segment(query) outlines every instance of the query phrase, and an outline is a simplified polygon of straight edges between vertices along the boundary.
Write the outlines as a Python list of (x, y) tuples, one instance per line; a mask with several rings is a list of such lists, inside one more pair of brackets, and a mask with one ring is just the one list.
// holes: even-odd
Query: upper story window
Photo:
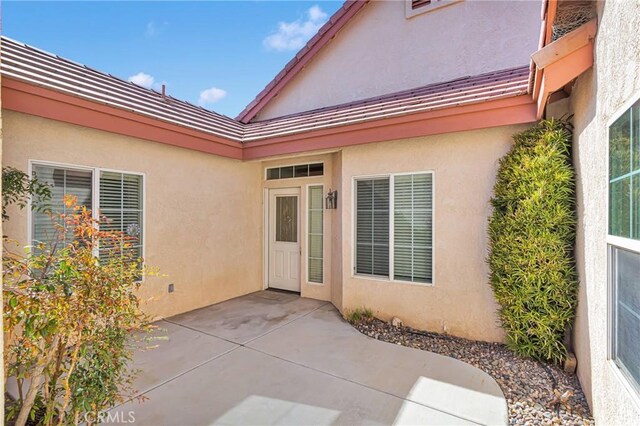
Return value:
[(268, 168), (266, 170), (266, 180), (272, 180), (306, 177), (322, 176), (324, 172), (324, 163), (313, 163), (311, 164), (306, 164)]
[(636, 390), (640, 390), (640, 353), (637, 349), (637, 344), (640, 340), (640, 100), (623, 113), (609, 128), (609, 234), (608, 238), (609, 250), (610, 292), (611, 296), (610, 307), (610, 324), (611, 358)]
[[(421, 7), (430, 5), (432, 2), (432, 0), (411, 0), (411, 6), (413, 10), (417, 9)], [(434, 0), (434, 2), (436, 1), (438, 0)]]
[(405, 10), (406, 18), (410, 18), (419, 14), (430, 12), (436, 9), (447, 6), (463, 0), (405, 0)]

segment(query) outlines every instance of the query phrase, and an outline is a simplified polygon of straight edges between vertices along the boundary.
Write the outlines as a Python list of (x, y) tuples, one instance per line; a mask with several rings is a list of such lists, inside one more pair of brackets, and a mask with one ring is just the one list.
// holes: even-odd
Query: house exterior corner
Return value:
[[(115, 171), (142, 177), (142, 253), (148, 266), (158, 269), (159, 275), (146, 277), (140, 291), (145, 312), (153, 318), (164, 318), (262, 289), (262, 264), (256, 260), (263, 256), (259, 231), (262, 227), (260, 180), (260, 165), (211, 155), (204, 155), (194, 151), (3, 109), (5, 152), (2, 164), (26, 171), (41, 165), (59, 174), (62, 170), (85, 171), (93, 176), (93, 188), (83, 189), (96, 204), (98, 180), (102, 171)], [(32, 244), (28, 237), (33, 235), (33, 217), (28, 208), (12, 207), (9, 212), (10, 220), (5, 223), (5, 235), (19, 243), (12, 249), (22, 253), (22, 247)], [(62, 180), (54, 176), (55, 185), (62, 185)], [(239, 244), (228, 244), (229, 241), (243, 241)], [(169, 284), (173, 284), (173, 291), (169, 292)]]
[(612, 313), (615, 309), (613, 265), (612, 252), (619, 245), (610, 238), (617, 233), (610, 222), (617, 214), (617, 207), (611, 207), (610, 165), (611, 157), (610, 149), (612, 125), (640, 99), (640, 38), (635, 30), (640, 24), (640, 8), (637, 2), (597, 2), (598, 29), (594, 46), (594, 67), (577, 79), (570, 98), (568, 112), (573, 113), (574, 132), (573, 153), (577, 176), (578, 201), (577, 206), (578, 223), (576, 247), (577, 268), (580, 280), (579, 304), (573, 334), (575, 351), (578, 361), (577, 374), (591, 406), (596, 422), (600, 424), (631, 425), (640, 422), (640, 401), (637, 384), (624, 373), (616, 362), (614, 343), (616, 318)]

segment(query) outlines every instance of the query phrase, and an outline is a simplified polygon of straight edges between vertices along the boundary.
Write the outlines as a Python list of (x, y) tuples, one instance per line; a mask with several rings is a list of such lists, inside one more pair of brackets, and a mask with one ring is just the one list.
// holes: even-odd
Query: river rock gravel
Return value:
[(474, 341), (446, 335), (415, 330), (408, 327), (397, 327), (377, 319), (364, 319), (352, 325), (364, 334), (379, 340), (432, 352), (458, 359), (481, 369), (493, 377), (502, 389), (508, 404), (509, 425), (595, 425), (578, 380), (574, 374), (567, 373), (557, 366), (517, 356), (503, 344)]

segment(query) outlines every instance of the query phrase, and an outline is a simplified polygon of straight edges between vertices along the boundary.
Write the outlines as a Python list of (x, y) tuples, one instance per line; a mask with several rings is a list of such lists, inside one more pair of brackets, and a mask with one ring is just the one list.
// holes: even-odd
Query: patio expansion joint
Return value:
[[(190, 368), (185, 370), (174, 376), (143, 391), (137, 392), (134, 396), (111, 408), (114, 409), (141, 396), (146, 394), (168, 383), (205, 365), (242, 347), (249, 349), (254, 349), (247, 346), (246, 345), (281, 328), (309, 315), (327, 304), (329, 302), (325, 302), (314, 309), (287, 322), (271, 330), (244, 343), (240, 343), (191, 327), (165, 319), (160, 320), (189, 330), (225, 341), (234, 345), (234, 347), (222, 353), (216, 355)], [(269, 354), (264, 354), (269, 356)]]
[(408, 399), (402, 396), (338, 375), (305, 364), (280, 357), (247, 345), (257, 340), (310, 315), (330, 303), (326, 302), (308, 312), (292, 319), (265, 333), (251, 339), (243, 343), (239, 343), (204, 331), (165, 319), (161, 320), (205, 335), (223, 340), (234, 345), (234, 347), (222, 353), (216, 355), (162, 382), (143, 391), (135, 393), (136, 395), (111, 408), (112, 410), (126, 403), (134, 400), (189, 373), (206, 365), (242, 347), (272, 358), (340, 380), (395, 398), (415, 404), (473, 424), (482, 425), (478, 421), (445, 411), (414, 400)]
[(176, 322), (170, 320), (165, 318), (162, 321), (193, 331), (207, 336), (216, 338), (238, 346), (243, 346), (243, 344), (241, 343), (236, 342), (223, 337), (210, 333), (197, 328), (192, 327)]
[(341, 376), (322, 370), (297, 362), (271, 354), (252, 347), (246, 346), (246, 348), (270, 357), (289, 363), (341, 380), (369, 389), (376, 392), (382, 393), (395, 398), (425, 407), (432, 410), (437, 411), (452, 417), (479, 425), (483, 425), (484, 424), (477, 421), (466, 417), (451, 413), (435, 407), (430, 406), (420, 402), (408, 399), (399, 395), (374, 387), (368, 385), (345, 377)]
[(302, 319), (315, 312), (330, 303), (328, 302), (324, 302), (318, 306), (314, 309), (304, 314), (294, 318), (293, 319), (282, 324), (270, 330), (243, 343), (242, 346), (245, 346), (251, 343), (272, 333), (294, 322)]
[(321, 304), (312, 310), (294, 318), (264, 333), (250, 339), (244, 342), (237, 342), (221, 336), (193, 327), (170, 320), (166, 318), (162, 320), (174, 325), (188, 329), (192, 331), (200, 333), (208, 336), (217, 338), (236, 345), (241, 346), (245, 346), (250, 343), (267, 335), (279, 329), (305, 317), (311, 314), (321, 308), (325, 306), (329, 303), (325, 301)]
[(216, 355), (196, 365), (181, 372), (174, 376), (169, 378), (162, 382), (148, 388), (142, 391), (136, 392), (136, 394), (124, 401), (110, 408), (109, 410), (112, 410), (118, 407), (134, 400), (164, 385), (174, 380), (199, 368), (215, 360), (232, 352), (241, 347), (241, 345), (235, 344), (235, 347), (223, 352)]

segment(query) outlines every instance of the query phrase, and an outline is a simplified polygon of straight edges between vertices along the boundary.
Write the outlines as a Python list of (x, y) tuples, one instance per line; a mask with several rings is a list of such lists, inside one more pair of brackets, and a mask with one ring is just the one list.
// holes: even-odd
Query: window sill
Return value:
[(433, 282), (429, 283), (425, 283), (406, 281), (398, 280), (376, 276), (370, 275), (352, 274), (351, 278), (360, 280), (375, 281), (393, 284), (409, 285), (413, 286), (426, 287), (433, 287), (435, 286)]
[(636, 240), (629, 238), (610, 235), (607, 235), (607, 243), (610, 245), (633, 252), (640, 255), (640, 240)]
[(628, 397), (635, 406), (636, 409), (640, 411), (640, 395), (638, 391), (634, 385), (630, 381), (630, 380), (623, 372), (613, 359), (608, 359), (606, 363), (613, 373), (616, 379), (627, 392)]

